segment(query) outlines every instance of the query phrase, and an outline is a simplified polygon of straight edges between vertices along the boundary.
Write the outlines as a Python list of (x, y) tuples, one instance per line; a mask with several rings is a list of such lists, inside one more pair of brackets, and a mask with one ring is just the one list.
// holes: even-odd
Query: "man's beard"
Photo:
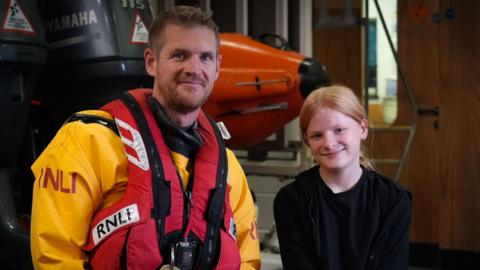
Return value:
[(187, 99), (184, 98), (176, 92), (175, 93), (171, 98), (171, 103), (173, 108), (177, 111), (184, 114), (193, 112), (194, 111), (201, 107), (206, 101), (210, 95), (211, 93), (211, 89), (205, 93), (202, 97), (195, 100), (194, 101)]

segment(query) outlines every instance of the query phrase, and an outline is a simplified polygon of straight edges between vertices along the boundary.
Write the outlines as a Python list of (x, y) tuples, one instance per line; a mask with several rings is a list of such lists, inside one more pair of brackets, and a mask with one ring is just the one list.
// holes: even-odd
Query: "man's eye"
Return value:
[(322, 134), (311, 134), (309, 138), (313, 140), (317, 140), (321, 138), (322, 136)]
[(184, 60), (185, 58), (185, 54), (183, 53), (174, 53), (172, 57), (173, 59), (178, 60)]
[(346, 128), (337, 128), (335, 131), (337, 134), (342, 133), (346, 131)]
[(213, 55), (212, 55), (209, 53), (205, 53), (201, 55), (201, 60), (204, 61), (212, 61), (213, 59)]

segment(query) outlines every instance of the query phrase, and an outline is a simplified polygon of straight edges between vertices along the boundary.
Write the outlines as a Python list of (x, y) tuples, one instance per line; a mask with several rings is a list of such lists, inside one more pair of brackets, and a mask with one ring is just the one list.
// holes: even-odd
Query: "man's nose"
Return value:
[(200, 74), (202, 67), (202, 63), (198, 56), (190, 56), (184, 63), (184, 69), (185, 73), (192, 75), (196, 75)]

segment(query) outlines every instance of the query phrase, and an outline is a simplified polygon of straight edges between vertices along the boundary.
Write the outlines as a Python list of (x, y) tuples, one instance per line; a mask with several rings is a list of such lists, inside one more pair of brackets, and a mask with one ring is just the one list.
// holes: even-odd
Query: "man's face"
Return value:
[(196, 111), (202, 106), (209, 96), (213, 88), (214, 82), (218, 77), (221, 56), (217, 55), (216, 40), (214, 32), (210, 29), (204, 26), (183, 26), (172, 24), (168, 24), (164, 30), (162, 38), (163, 42), (163, 46), (156, 51), (149, 49), (145, 51), (146, 67), (148, 74), (155, 77), (154, 95), (159, 101), (161, 105), (173, 111), (181, 114), (185, 114)]

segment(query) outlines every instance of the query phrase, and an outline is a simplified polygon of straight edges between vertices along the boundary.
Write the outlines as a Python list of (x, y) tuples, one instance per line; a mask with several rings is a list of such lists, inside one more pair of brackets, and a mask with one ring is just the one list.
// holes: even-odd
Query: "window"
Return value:
[[(367, 78), (369, 110), (369, 119), (372, 125), (381, 126), (387, 126), (392, 124), (395, 120), (397, 116), (397, 66), (386, 35), (385, 31), (382, 26), (380, 17), (373, 0), (369, 0), (368, 39), (368, 55), (366, 73), (367, 71)], [(397, 48), (397, 0), (392, 1), (379, 1), (379, 6), (385, 20), (386, 26), (395, 49)]]

